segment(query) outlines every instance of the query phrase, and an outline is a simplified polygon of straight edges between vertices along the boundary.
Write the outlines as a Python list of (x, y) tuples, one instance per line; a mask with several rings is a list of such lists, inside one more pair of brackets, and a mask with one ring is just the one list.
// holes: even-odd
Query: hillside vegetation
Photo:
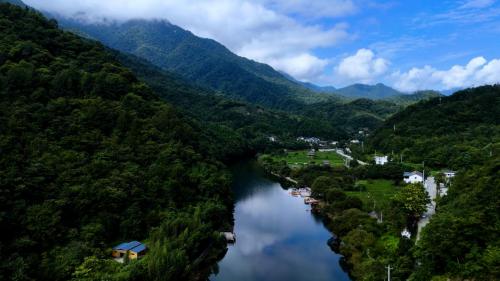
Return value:
[[(207, 266), (208, 258), (201, 263), (196, 259), (208, 250), (223, 248), (217, 231), (229, 227), (231, 202), (228, 175), (206, 147), (212, 146), (209, 139), (202, 138), (185, 119), (170, 106), (155, 96), (150, 88), (141, 82), (98, 43), (86, 41), (71, 33), (58, 30), (56, 22), (46, 20), (39, 13), (0, 3), (0, 153), (0, 205), (1, 253), (0, 280), (191, 280), (204, 279), (202, 272)], [(134, 239), (147, 241), (149, 252), (145, 259), (122, 266), (109, 259), (109, 249), (117, 243)]]
[(90, 24), (69, 19), (57, 17), (63, 27), (79, 32), (94, 39), (98, 40), (111, 47), (126, 53), (130, 53), (147, 60), (163, 69), (177, 73), (192, 83), (200, 85), (222, 93), (228, 96), (249, 102), (280, 109), (297, 109), (303, 103), (331, 100), (335, 97), (316, 93), (289, 79), (268, 65), (260, 63), (235, 55), (224, 46), (213, 40), (197, 37), (190, 32), (168, 22), (164, 21), (133, 20), (122, 23), (104, 24)]
[(422, 102), (412, 106), (388, 119), (381, 128), (377, 130), (369, 141), (370, 147), (374, 150), (390, 153), (402, 154), (403, 158), (406, 162), (421, 163), (425, 161), (426, 165), (437, 167), (449, 167), (455, 169), (461, 169), (480, 164), (497, 155), (500, 141), (500, 93), (500, 85), (486, 86), (460, 91), (449, 97), (436, 98), (426, 102)]
[(497, 156), (483, 165), (464, 172), (455, 179), (447, 195), (439, 203), (437, 212), (423, 231), (421, 239), (417, 245), (416, 258), (422, 263), (413, 274), (413, 280), (460, 280), (500, 280), (500, 211), (500, 158)]

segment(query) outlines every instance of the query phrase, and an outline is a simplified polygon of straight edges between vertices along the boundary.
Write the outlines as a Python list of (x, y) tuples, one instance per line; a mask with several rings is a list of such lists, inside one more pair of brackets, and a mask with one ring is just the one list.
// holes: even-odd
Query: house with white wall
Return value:
[(384, 165), (388, 163), (388, 156), (375, 156), (374, 158), (375, 160), (375, 164), (378, 165)]
[(423, 174), (417, 171), (412, 171), (414, 172), (404, 172), (404, 179), (403, 177), (404, 182), (409, 184), (409, 183), (413, 184), (418, 183), (423, 183), (424, 180), (423, 175)]

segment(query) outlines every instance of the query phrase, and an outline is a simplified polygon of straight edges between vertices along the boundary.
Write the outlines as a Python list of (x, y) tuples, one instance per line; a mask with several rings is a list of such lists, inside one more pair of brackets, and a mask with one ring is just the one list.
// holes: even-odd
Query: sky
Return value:
[(24, 2), (38, 9), (90, 21), (142, 19), (165, 19), (201, 37), (214, 39), (223, 44), (236, 54), (271, 65), (276, 69), (287, 73), (297, 79), (325, 86), (343, 87), (355, 83), (375, 84), (383, 83), (405, 92), (428, 89), (441, 90), (450, 90), (486, 84), (500, 83), (500, 1), (492, 0), (420, 0), (414, 1), (368, 0), (178, 0), (25, 0)]

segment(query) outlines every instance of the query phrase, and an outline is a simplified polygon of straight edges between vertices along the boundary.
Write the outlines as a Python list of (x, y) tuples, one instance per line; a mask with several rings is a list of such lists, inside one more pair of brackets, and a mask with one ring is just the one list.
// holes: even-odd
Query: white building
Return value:
[(386, 165), (384, 164), (388, 163), (388, 156), (374, 156), (376, 165)]
[(405, 183), (409, 183), (413, 184), (418, 183), (423, 183), (424, 180), (423, 175), (423, 174), (417, 171), (412, 171), (414, 172), (405, 172), (404, 175), (404, 179), (403, 179)]
[(456, 173), (455, 171), (447, 170), (443, 170), (442, 172), (447, 179), (449, 179), (455, 177)]
[(401, 236), (409, 239), (411, 238), (411, 234), (406, 227), (401, 233)]
[(354, 140), (349, 141), (353, 144), (359, 144), (360, 142), (360, 141), (356, 139)]

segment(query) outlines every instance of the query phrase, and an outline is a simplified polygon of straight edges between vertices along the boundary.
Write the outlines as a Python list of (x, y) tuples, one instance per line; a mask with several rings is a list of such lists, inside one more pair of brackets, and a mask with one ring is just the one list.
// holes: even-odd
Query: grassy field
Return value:
[(286, 161), (287, 164), (292, 167), (299, 167), (304, 165), (313, 164), (322, 164), (325, 160), (330, 162), (330, 165), (334, 166), (338, 166), (343, 165), (344, 161), (342, 157), (335, 152), (323, 152), (317, 151), (314, 158), (309, 157), (308, 154), (309, 150), (303, 150), (299, 151), (289, 151), (286, 155), (280, 156), (273, 156), (274, 161)]
[(362, 180), (357, 182), (358, 185), (362, 185), (366, 186), (366, 191), (354, 192), (347, 192), (347, 194), (351, 196), (355, 196), (359, 198), (363, 201), (363, 205), (372, 210), (375, 204), (375, 210), (379, 211), (389, 204), (391, 197), (397, 192), (397, 188), (392, 181), (388, 180)]

